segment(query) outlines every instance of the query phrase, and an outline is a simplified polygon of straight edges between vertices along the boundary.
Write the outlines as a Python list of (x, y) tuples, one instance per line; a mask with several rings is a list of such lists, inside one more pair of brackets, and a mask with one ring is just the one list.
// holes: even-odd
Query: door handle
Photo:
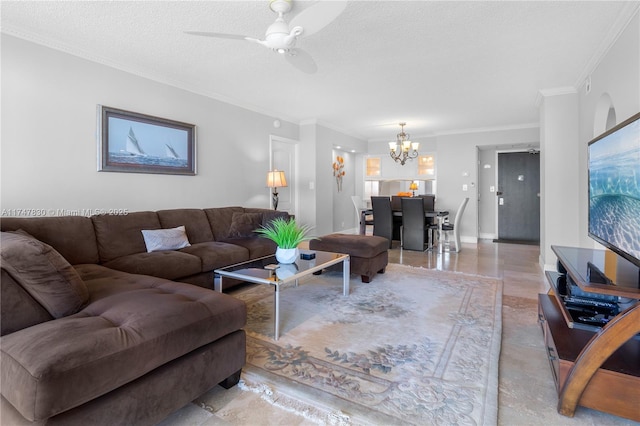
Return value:
[(496, 196), (499, 196), (503, 194), (503, 192), (501, 191), (497, 191), (496, 194)]

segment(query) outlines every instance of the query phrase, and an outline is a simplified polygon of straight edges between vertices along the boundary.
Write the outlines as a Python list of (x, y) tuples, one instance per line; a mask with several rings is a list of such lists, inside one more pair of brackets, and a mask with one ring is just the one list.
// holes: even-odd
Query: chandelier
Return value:
[(398, 124), (401, 126), (401, 132), (397, 134), (397, 141), (393, 142), (389, 142), (390, 155), (396, 162), (400, 162), (403, 166), (407, 160), (415, 158), (418, 156), (419, 143), (410, 141), (410, 135), (404, 132), (404, 127), (407, 123), (403, 122)]

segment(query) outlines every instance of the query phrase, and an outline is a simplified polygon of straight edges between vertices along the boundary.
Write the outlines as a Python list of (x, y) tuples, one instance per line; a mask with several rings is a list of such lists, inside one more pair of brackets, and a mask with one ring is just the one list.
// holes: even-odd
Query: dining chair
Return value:
[(384, 237), (389, 240), (389, 246), (391, 249), (393, 237), (393, 216), (389, 197), (379, 196), (372, 196), (371, 198), (373, 213), (373, 235)]
[(393, 211), (400, 211), (401, 209), (401, 199), (404, 197), (398, 196), (391, 196), (391, 207)]
[[(402, 241), (402, 235), (401, 231), (402, 223), (402, 216), (393, 215), (393, 231), (392, 236), (393, 240), (398, 240)], [(399, 212), (402, 210), (401, 203), (402, 196), (395, 195), (391, 197), (391, 206), (392, 212)]]
[(401, 198), (402, 214), (402, 249), (422, 251), (430, 247), (429, 240), (429, 224), (426, 220), (425, 216), (425, 212), (423, 199), (418, 197), (413, 198)]
[(453, 224), (447, 221), (442, 224), (442, 230), (446, 238), (446, 243), (449, 248), (449, 251), (451, 251), (451, 233), (453, 236), (455, 247), (455, 252), (460, 252), (461, 248), (460, 235), (461, 219), (470, 198), (466, 197), (468, 198), (464, 198), (458, 208)]
[(422, 195), (419, 195), (420, 199), (421, 197), (424, 203), (424, 207), (425, 211), (434, 211), (435, 209), (435, 195), (431, 194), (426, 194)]
[(368, 208), (360, 196), (356, 195), (351, 196), (354, 207), (356, 211), (356, 215), (357, 223), (359, 223), (361, 232), (359, 233), (363, 234), (366, 233), (366, 225), (374, 225), (373, 219), (373, 215), (369, 213), (364, 215), (364, 224), (363, 221), (363, 216), (362, 214), (363, 210), (369, 210)]

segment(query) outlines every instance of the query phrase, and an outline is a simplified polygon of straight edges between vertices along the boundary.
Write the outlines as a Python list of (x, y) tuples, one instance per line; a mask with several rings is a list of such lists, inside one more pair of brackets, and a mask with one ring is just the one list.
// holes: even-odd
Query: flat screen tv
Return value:
[(640, 112), (589, 142), (588, 151), (589, 205), (588, 224), (588, 233), (590, 237), (634, 264), (640, 267)]

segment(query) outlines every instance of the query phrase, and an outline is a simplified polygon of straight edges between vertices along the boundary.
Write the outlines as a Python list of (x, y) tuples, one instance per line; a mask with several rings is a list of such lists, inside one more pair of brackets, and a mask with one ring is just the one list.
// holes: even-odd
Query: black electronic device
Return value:
[(300, 258), (303, 260), (311, 260), (316, 258), (316, 254), (312, 252), (313, 253), (302, 253), (300, 254)]

